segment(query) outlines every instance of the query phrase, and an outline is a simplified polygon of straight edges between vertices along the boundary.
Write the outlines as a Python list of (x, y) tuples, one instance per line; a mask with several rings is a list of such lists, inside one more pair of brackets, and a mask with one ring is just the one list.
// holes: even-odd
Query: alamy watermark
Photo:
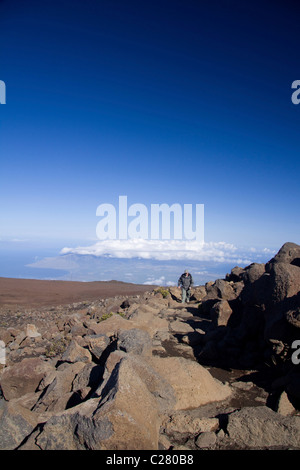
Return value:
[(6, 363), (6, 352), (5, 345), (4, 341), (0, 340), (0, 365), (5, 365)]
[(98, 206), (95, 214), (101, 218), (97, 225), (96, 232), (97, 236), (100, 240), (111, 239), (127, 240), (129, 238), (134, 239), (138, 238), (145, 239), (157, 240), (161, 239), (166, 240), (180, 240), (184, 239), (189, 240), (195, 240), (201, 243), (204, 243), (204, 204), (196, 204), (194, 209), (192, 204), (184, 204), (182, 208), (181, 204), (175, 203), (170, 206), (166, 203), (160, 204), (151, 204), (150, 211), (145, 204), (135, 203), (128, 207), (127, 196), (119, 196), (118, 211), (113, 204), (104, 203)]
[(300, 340), (294, 340), (292, 344), (292, 349), (296, 349), (293, 353), (291, 357), (292, 363), (295, 365), (299, 365), (300, 363)]
[(291, 88), (296, 90), (292, 93), (291, 98), (293, 104), (298, 105), (300, 102), (300, 80), (294, 80), (292, 83)]
[(4, 81), (0, 80), (0, 104), (6, 104), (6, 86)]

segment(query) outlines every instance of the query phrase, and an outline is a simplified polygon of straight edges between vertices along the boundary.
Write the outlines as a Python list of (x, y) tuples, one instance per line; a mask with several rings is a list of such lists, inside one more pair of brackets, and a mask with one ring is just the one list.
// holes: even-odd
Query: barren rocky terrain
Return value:
[(0, 283), (2, 302), (0, 313), (0, 338), (5, 346), (5, 360), (0, 368), (0, 448), (27, 450), (144, 450), (149, 450), (300, 449), (300, 366), (293, 361), (293, 342), (300, 339), (300, 246), (287, 242), (275, 257), (266, 264), (252, 264), (245, 268), (235, 267), (226, 277), (194, 288), (191, 303), (181, 305), (178, 288), (157, 288), (120, 284), (121, 292), (114, 283), (112, 291), (95, 292), (80, 283), (70, 283), (68, 294), (53, 295), (60, 289), (49, 290), (43, 285), (43, 295), (37, 288), (37, 284), (51, 281), (35, 281), (25, 286), (26, 294), (17, 291), (9, 302), (4, 278)]
[(14, 309), (19, 306), (22, 310), (25, 307), (46, 307), (73, 303), (81, 301), (90, 301), (112, 297), (116, 295), (130, 295), (143, 293), (149, 290), (149, 286), (126, 283), (118, 281), (106, 281), (86, 282), (45, 280), (23, 279), (6, 278), (0, 277), (0, 310), (4, 307), (11, 307)]

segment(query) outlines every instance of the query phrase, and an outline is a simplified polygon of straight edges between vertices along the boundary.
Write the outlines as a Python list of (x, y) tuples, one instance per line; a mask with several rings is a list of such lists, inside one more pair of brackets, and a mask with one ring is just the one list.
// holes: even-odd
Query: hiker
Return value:
[(193, 280), (192, 275), (187, 271), (189, 270), (185, 270), (183, 274), (180, 277), (178, 281), (178, 287), (182, 289), (182, 303), (186, 302), (188, 303), (190, 299), (191, 293), (191, 288), (193, 285)]

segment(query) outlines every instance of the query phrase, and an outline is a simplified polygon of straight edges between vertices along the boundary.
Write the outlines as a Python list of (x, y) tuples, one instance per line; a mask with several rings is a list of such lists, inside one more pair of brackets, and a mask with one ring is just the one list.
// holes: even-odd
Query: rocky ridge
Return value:
[(0, 338), (5, 344), (6, 360), (0, 372), (0, 448), (27, 450), (77, 450), (172, 449), (176, 450), (223, 449), (300, 449), (300, 367), (292, 362), (293, 342), (300, 339), (300, 298), (300, 246), (287, 242), (272, 260), (265, 264), (252, 264), (244, 268), (235, 267), (225, 278), (194, 288), (190, 304), (180, 304), (178, 288), (158, 288), (140, 295), (124, 296), (38, 309), (1, 309)]

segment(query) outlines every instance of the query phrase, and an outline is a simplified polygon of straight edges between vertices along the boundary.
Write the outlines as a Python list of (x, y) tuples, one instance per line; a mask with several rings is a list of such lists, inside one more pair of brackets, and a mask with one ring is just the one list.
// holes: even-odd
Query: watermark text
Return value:
[(127, 196), (119, 196), (119, 205), (117, 210), (113, 204), (104, 203), (98, 206), (95, 214), (101, 218), (97, 225), (96, 232), (97, 236), (100, 240), (113, 239), (127, 240), (129, 238), (133, 239), (138, 238), (156, 240), (162, 239), (167, 240), (183, 240), (181, 239), (191, 240), (196, 239), (199, 243), (204, 242), (204, 204), (196, 204), (194, 208), (192, 204), (184, 204), (183, 207), (177, 203), (170, 205), (165, 203), (161, 204), (151, 204), (150, 212), (146, 205), (138, 203), (133, 204), (128, 207)]
[(6, 354), (5, 345), (4, 341), (0, 340), (0, 365), (5, 365), (6, 363)]
[(291, 86), (292, 89), (294, 89), (296, 90), (292, 93), (291, 98), (293, 104), (298, 105), (300, 102), (300, 80), (294, 80)]
[(292, 363), (295, 365), (299, 365), (300, 363), (300, 340), (294, 340), (292, 344), (292, 349), (296, 349), (293, 353), (291, 357)]
[(0, 104), (6, 104), (6, 86), (4, 81), (0, 80)]

